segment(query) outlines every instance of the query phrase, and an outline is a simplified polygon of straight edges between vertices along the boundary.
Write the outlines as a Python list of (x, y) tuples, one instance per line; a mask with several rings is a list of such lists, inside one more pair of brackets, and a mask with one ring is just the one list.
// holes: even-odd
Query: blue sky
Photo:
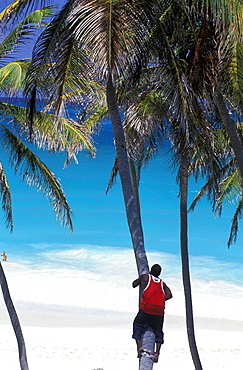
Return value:
[[(47, 5), (56, 5), (60, 7), (64, 6), (62, 5), (67, 1), (63, 0), (40, 0), (35, 3), (40, 5), (37, 6), (39, 7), (43, 6), (44, 3), (45, 7)], [(14, 1), (6, 0), (1, 0), (0, 8), (1, 10)], [(30, 0), (33, 2), (34, 4), (34, 0)]]
[[(23, 45), (21, 47), (21, 51), (17, 52), (19, 53), (14, 54), (16, 59), (26, 58), (30, 58), (32, 54), (32, 50), (35, 40), (34, 36), (33, 38), (30, 39), (26, 45), (27, 46)], [(37, 4), (39, 4), (39, 8), (45, 5), (45, 6), (50, 5), (55, 5), (57, 8), (57, 10), (60, 10), (66, 1), (64, 0), (39, 0), (38, 2), (36, 1)], [(1, 11), (13, 1), (5, 0), (1, 0), (0, 8), (0, 12)]]

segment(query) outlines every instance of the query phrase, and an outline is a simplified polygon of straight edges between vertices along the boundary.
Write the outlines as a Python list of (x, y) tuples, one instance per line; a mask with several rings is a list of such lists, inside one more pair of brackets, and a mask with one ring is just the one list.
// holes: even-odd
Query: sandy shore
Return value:
[[(5, 266), (12, 297), (21, 323), (26, 344), (29, 366), (29, 370), (129, 370), (138, 369), (135, 342), (132, 338), (132, 324), (137, 308), (137, 292), (131, 288), (132, 274), (116, 280), (117, 265), (107, 273), (108, 263), (98, 263), (106, 268), (104, 273), (92, 273), (76, 269), (29, 268), (24, 265), (10, 264)], [(243, 286), (219, 281), (206, 282), (199, 280), (193, 280), (193, 303), (197, 345), (204, 370), (243, 370), (243, 321), (242, 316)], [(154, 364), (154, 369), (173, 370), (194, 370), (188, 344), (184, 314), (184, 299), (180, 279), (172, 277), (168, 278), (173, 292), (173, 300), (167, 301), (165, 323), (164, 327), (165, 341), (158, 364)], [(0, 299), (0, 352), (1, 370), (19, 370), (17, 343), (2, 299)], [(127, 264), (130, 260), (126, 256), (125, 260)]]
[[(32, 303), (27, 305), (17, 301), (18, 313), (22, 324), (27, 349), (29, 366), (30, 370), (56, 369), (61, 370), (92, 370), (96, 369), (111, 370), (138, 369), (138, 362), (136, 356), (135, 343), (131, 336), (131, 327), (134, 314), (101, 310), (101, 311), (54, 305), (39, 305)], [(231, 370), (241, 370), (243, 361), (243, 322), (230, 320), (207, 318), (195, 318), (196, 333), (197, 343), (203, 367), (208, 370), (224, 369)], [(184, 318), (179, 316), (167, 315), (164, 328), (165, 334), (165, 343), (162, 350), (159, 363), (154, 365), (155, 369), (173, 370), (181, 368), (189, 370), (194, 370), (188, 346)], [(5, 308), (0, 305), (0, 345), (1, 367), (5, 370), (18, 370), (19, 368), (16, 342)]]

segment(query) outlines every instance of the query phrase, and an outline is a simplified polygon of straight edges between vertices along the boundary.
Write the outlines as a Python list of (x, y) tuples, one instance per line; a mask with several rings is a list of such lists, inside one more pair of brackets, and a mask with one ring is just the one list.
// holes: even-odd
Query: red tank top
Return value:
[(154, 315), (164, 315), (165, 303), (165, 292), (164, 292), (162, 279), (152, 276), (154, 275), (149, 275), (149, 279), (148, 283), (146, 287), (143, 291), (142, 294), (141, 305), (141, 309), (146, 313), (148, 313)]

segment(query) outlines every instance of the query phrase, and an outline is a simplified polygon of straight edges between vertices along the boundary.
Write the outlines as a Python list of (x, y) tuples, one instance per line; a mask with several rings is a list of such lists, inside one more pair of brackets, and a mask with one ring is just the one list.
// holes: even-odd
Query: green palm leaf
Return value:
[[(106, 105), (105, 87), (100, 83), (96, 81), (91, 79), (83, 78), (73, 73), (65, 76), (65, 81), (63, 85), (63, 94), (56, 97), (66, 105), (70, 104), (76, 107), (76, 110), (80, 110), (80, 106), (86, 111), (93, 112), (97, 108), (97, 99), (100, 105)], [(47, 112), (52, 111), (57, 105), (57, 101), (53, 100), (48, 104), (44, 107), (43, 111)], [(55, 98), (54, 94), (51, 96)]]
[(220, 191), (219, 196), (216, 202), (217, 203), (216, 212), (222, 205), (225, 200), (232, 201), (238, 198), (241, 193), (241, 179), (240, 174), (238, 168), (237, 168), (233, 170), (232, 170), (230, 174), (225, 178), (223, 180), (220, 185)]
[[(81, 150), (86, 149), (90, 152), (91, 155), (94, 155), (95, 151), (91, 141), (89, 132), (84, 125), (79, 124), (71, 119), (66, 119), (62, 118), (60, 121), (60, 126), (58, 130), (55, 124), (56, 116), (49, 114), (40, 112), (36, 112), (36, 115), (34, 123), (33, 140), (39, 148), (47, 149), (51, 151), (67, 151), (68, 159), (69, 160), (73, 157), (75, 158), (76, 153)], [(0, 112), (3, 118), (17, 123), (21, 127), (20, 133), (24, 134), (28, 131), (28, 127), (26, 123), (26, 108), (5, 103), (0, 101)]]
[(88, 49), (91, 51), (90, 59), (95, 62), (97, 69), (101, 74), (101, 76), (107, 76), (107, 72), (115, 75), (119, 75), (126, 70), (128, 65), (132, 69), (141, 63), (141, 57), (144, 50), (145, 40), (148, 30), (150, 22), (146, 12), (147, 9), (151, 10), (152, 3), (145, 1), (129, 1), (119, 2), (112, 0), (103, 0), (93, 1), (72, 1), (69, 6), (70, 12), (69, 17), (65, 19), (69, 28), (74, 34), (76, 39)]
[(10, 94), (13, 94), (16, 90), (20, 89), (22, 90), (24, 86), (24, 79), (26, 75), (27, 69), (28, 69), (30, 60), (28, 59), (20, 59), (22, 60), (18, 60), (11, 62), (0, 68), (0, 89), (6, 91), (10, 92)]
[(29, 8), (33, 7), (34, 5), (40, 3), (44, 5), (45, 1), (31, 0), (13, 0), (0, 14), (0, 22), (8, 23), (12, 20), (15, 21), (17, 17), (21, 16), (24, 14), (22, 12), (25, 8), (26, 10)]
[(95, 107), (91, 115), (83, 121), (84, 126), (91, 132), (92, 132), (97, 125), (97, 123), (101, 121), (108, 113), (108, 108), (105, 104), (105, 106), (99, 106)]
[[(136, 71), (141, 64), (141, 57), (145, 48), (145, 37), (148, 33), (144, 20), (146, 19), (146, 13), (144, 9), (149, 6), (148, 2), (121, 2), (101, 0), (95, 1), (78, 1), (73, 0), (66, 3), (62, 10), (48, 26), (38, 41), (34, 50), (32, 65), (30, 72), (27, 79), (27, 93), (33, 93), (37, 84), (39, 90), (46, 92), (45, 87), (48, 80), (54, 84), (55, 97), (45, 94), (50, 100), (57, 100), (63, 93), (63, 82), (69, 70), (75, 70), (75, 74), (80, 76), (85, 72), (86, 79), (92, 78), (88, 73), (87, 66), (95, 66), (95, 73), (99, 75), (102, 79), (109, 72), (119, 75), (126, 72), (127, 68)], [(41, 76), (45, 76), (44, 86), (41, 82)], [(139, 21), (143, 18), (143, 22)], [(92, 84), (88, 87), (92, 88)], [(74, 55), (77, 54), (78, 58)]]
[(9, 156), (10, 165), (14, 168), (15, 172), (19, 172), (23, 181), (25, 180), (28, 186), (32, 185), (36, 187), (37, 191), (42, 191), (50, 200), (57, 220), (59, 220), (63, 226), (69, 226), (70, 232), (73, 229), (71, 217), (71, 211), (59, 182), (58, 181), (55, 176), (39, 158), (3, 125), (0, 125), (2, 146), (5, 147), (6, 152)]
[(11, 196), (9, 186), (5, 172), (2, 164), (0, 161), (0, 191), (2, 203), (2, 209), (5, 213), (6, 222), (6, 227), (11, 229), (9, 230), (11, 231), (13, 230), (13, 226), (12, 207)]
[(238, 106), (242, 106), (243, 98), (243, 45), (238, 42), (237, 41), (231, 53), (231, 60), (229, 70), (229, 76), (231, 80), (232, 86), (232, 96), (238, 107)]
[(235, 242), (236, 242), (239, 226), (239, 222), (242, 218), (243, 214), (243, 199), (242, 197), (238, 203), (238, 204), (233, 217), (232, 222), (229, 239), (228, 240), (228, 249), (232, 243)]
[[(86, 53), (79, 49), (76, 41), (67, 39), (62, 40), (57, 34), (57, 29), (52, 27), (51, 29), (46, 29), (36, 46), (33, 52), (33, 57), (30, 69), (27, 75), (25, 94), (29, 102), (30, 114), (30, 122), (31, 122), (36, 100), (36, 92), (42, 94), (57, 116), (62, 116), (65, 112), (65, 101), (79, 103), (81, 104), (84, 99), (84, 94), (91, 89), (88, 86), (88, 75), (84, 76), (84, 70), (87, 71), (88, 66)], [(57, 49), (51, 48), (56, 37), (58, 37), (59, 45)], [(76, 95), (72, 94), (75, 89)]]
[(217, 24), (219, 19), (222, 20), (223, 24), (226, 28), (230, 25), (237, 28), (237, 33), (242, 35), (243, 29), (242, 19), (243, 9), (243, 5), (241, 0), (207, 0), (199, 2), (194, 2), (196, 6), (201, 7), (201, 11), (206, 10), (209, 15), (213, 13), (215, 17), (215, 21)]
[(0, 45), (0, 58), (4, 57), (20, 44), (28, 40), (30, 35), (36, 30), (36, 26), (37, 24), (41, 25), (43, 18), (51, 16), (53, 12), (53, 7), (50, 6), (45, 8), (35, 11), (29, 15), (14, 28), (2, 42)]

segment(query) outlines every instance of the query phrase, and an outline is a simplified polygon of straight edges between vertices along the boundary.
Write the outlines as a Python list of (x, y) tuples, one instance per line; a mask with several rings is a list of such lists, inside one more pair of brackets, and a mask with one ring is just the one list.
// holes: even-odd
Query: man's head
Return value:
[(158, 277), (160, 274), (162, 269), (160, 265), (159, 264), (155, 264), (151, 267), (151, 271), (150, 272), (153, 276)]

